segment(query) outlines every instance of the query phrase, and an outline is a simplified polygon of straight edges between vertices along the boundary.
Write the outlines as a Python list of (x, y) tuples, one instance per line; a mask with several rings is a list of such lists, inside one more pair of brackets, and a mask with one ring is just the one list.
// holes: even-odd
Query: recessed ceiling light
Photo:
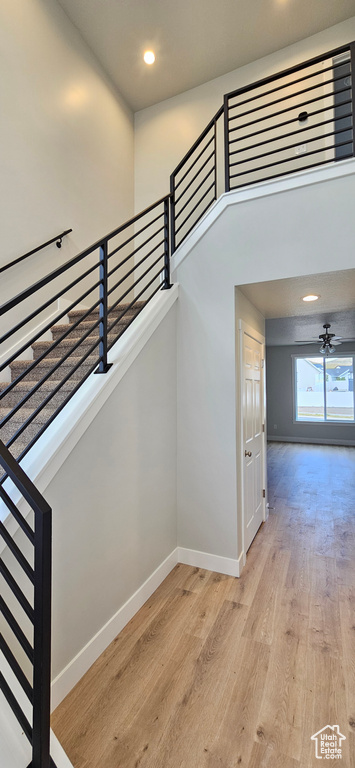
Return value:
[(319, 295), (307, 295), (303, 297), (302, 296), (302, 300), (306, 302), (310, 302), (318, 300), (320, 298)]
[(149, 50), (145, 52), (143, 57), (146, 64), (150, 65), (154, 63), (155, 61), (155, 56), (154, 52)]

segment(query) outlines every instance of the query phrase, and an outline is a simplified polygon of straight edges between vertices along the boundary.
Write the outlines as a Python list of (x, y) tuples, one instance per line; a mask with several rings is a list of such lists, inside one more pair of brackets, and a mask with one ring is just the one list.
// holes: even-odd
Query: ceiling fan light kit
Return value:
[[(326, 356), (335, 352), (335, 346), (341, 345), (344, 342), (350, 342), (355, 341), (355, 339), (345, 339), (340, 336), (337, 336), (333, 333), (328, 333), (331, 326), (330, 323), (326, 323), (322, 326), (325, 330), (324, 334), (319, 334), (319, 341), (321, 342), (320, 353)], [(315, 340), (300, 340), (294, 342), (297, 344), (316, 344), (318, 340), (314, 339)]]

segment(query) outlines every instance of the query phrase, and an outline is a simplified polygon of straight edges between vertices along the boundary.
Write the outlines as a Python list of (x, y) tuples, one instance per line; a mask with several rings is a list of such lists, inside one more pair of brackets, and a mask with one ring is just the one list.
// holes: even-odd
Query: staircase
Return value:
[[(51, 327), (52, 340), (35, 342), (31, 345), (33, 360), (14, 360), (10, 365), (12, 383), (22, 374), (26, 375), (7, 395), (8, 382), (0, 383), (0, 425), (12, 414), (8, 421), (0, 429), (0, 437), (4, 444), (8, 444), (12, 454), (16, 459), (24, 453), (31, 442), (37, 438), (58, 411), (66, 402), (90, 372), (98, 356), (91, 354), (77, 367), (79, 360), (88, 352), (99, 336), (99, 325), (90, 331), (91, 326), (99, 321), (99, 309), (87, 315), (87, 310), (76, 309), (68, 313), (66, 323), (56, 324)], [(144, 306), (146, 302), (136, 302), (133, 308), (128, 308), (129, 305), (121, 304), (110, 311), (110, 319), (112, 323), (123, 314), (122, 318), (116, 324), (113, 331), (107, 335), (109, 347), (118, 339)], [(27, 370), (31, 368), (33, 361), (43, 356), (38, 365), (26, 374)], [(32, 393), (34, 389), (46, 374), (51, 375)], [(65, 338), (52, 350), (53, 343), (61, 338), (65, 333)], [(13, 412), (26, 397), (28, 398), (23, 405)], [(31, 420), (34, 412), (40, 408), (40, 412)], [(68, 376), (68, 380), (61, 385), (61, 381)], [(50, 373), (56, 365), (55, 373)], [(18, 437), (11, 442), (19, 431)]]

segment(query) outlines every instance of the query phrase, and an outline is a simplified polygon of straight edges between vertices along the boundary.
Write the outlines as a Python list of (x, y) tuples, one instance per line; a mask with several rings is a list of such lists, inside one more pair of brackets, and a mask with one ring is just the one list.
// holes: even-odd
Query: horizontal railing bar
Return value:
[(229, 99), (235, 96), (254, 90), (262, 85), (266, 85), (272, 82), (305, 69), (310, 66), (314, 65), (335, 57), (343, 53), (350, 52), (349, 44), (345, 45), (307, 60), (307, 61), (294, 65), (278, 73), (270, 75), (264, 78), (230, 92), (225, 97)]
[[(158, 230), (140, 245), (136, 248), (121, 262), (116, 266), (108, 273), (108, 277), (110, 277), (125, 263), (134, 255), (139, 252), (142, 248), (150, 242), (164, 230), (164, 224)], [(155, 248), (157, 247), (159, 246), (155, 246)]]
[[(235, 178), (260, 171), (268, 168), (277, 166), (282, 164), (286, 164), (295, 160), (299, 160), (300, 156), (295, 155), (295, 156), (281, 160), (266, 164), (266, 165), (244, 171), (238, 174), (230, 174), (230, 179)], [(352, 143), (352, 140), (348, 141), (340, 142), (336, 144), (307, 152), (305, 156), (308, 156), (331, 150), (341, 146), (345, 146)], [(328, 159), (328, 163), (330, 162)], [(307, 168), (307, 164), (305, 167)]]
[(29, 579), (34, 585), (34, 571), (30, 564), (16, 543), (11, 535), (4, 526), (2, 522), (0, 522), (0, 534), (9, 549)]
[[(281, 103), (286, 100), (298, 98), (301, 95), (320, 88), (334, 83), (340, 80), (344, 80), (344, 75), (310, 86), (295, 93), (290, 95), (285, 95), (280, 98), (254, 108), (229, 118), (229, 122), (236, 120), (264, 109), (268, 109), (276, 104)], [(323, 94), (323, 98), (327, 98), (329, 94)], [(298, 103), (291, 108), (298, 108)], [(269, 118), (265, 115), (265, 119)], [(288, 87), (286, 84), (284, 87)], [(349, 85), (347, 89), (349, 91)]]
[[(30, 286), (15, 297), (2, 306), (0, 308), (0, 316), (14, 308), (52, 281), (59, 277), (67, 271), (73, 266), (77, 265), (80, 261), (95, 250), (93, 246), (92, 249), (80, 254), (70, 261), (58, 268), (48, 275)], [(101, 242), (97, 247), (98, 248), (100, 246)], [(78, 282), (80, 278), (76, 281)]]
[(207, 180), (211, 174), (215, 172), (215, 169), (213, 165), (212, 167), (207, 173), (187, 200), (175, 216), (175, 222), (181, 214), (192, 200), (203, 185)]
[[(16, 379), (8, 385), (2, 393), (2, 398), (8, 393), (34, 369), (40, 360), (38, 357), (23, 373), (18, 375)], [(34, 394), (40, 387), (52, 374), (52, 371), (43, 377), (32, 389), (31, 392), (26, 395), (21, 402), (22, 405), (32, 394)], [(78, 322), (82, 322), (88, 314), (89, 314), (102, 302), (99, 298)], [(62, 358), (61, 362), (66, 359), (67, 355)], [(59, 364), (58, 365), (52, 370), (56, 370)]]
[[(295, 135), (298, 135), (307, 131), (311, 131), (329, 124), (334, 124), (334, 117), (307, 127), (303, 127), (293, 131), (267, 139), (237, 150), (230, 151), (229, 155), (231, 156), (245, 152), (276, 141), (280, 141)], [(350, 112), (342, 116), (342, 120), (353, 116), (351, 112)], [(348, 129), (339, 129), (333, 132), (336, 133), (341, 132)], [(239, 142), (243, 139), (238, 138), (235, 142), (230, 142), (233, 143)]]
[(25, 693), (32, 704), (33, 701), (33, 691), (32, 687), (23, 671), (11, 650), (5, 640), (2, 634), (0, 632), (0, 650), (3, 654), (5, 658), (12, 670)]
[[(115, 307), (116, 303), (120, 303), (125, 296), (130, 292), (131, 292), (134, 287), (149, 273), (159, 260), (163, 258), (164, 257), (164, 253), (163, 252), (158, 258), (152, 265), (148, 267), (148, 269), (143, 272), (140, 276), (120, 298), (111, 307)], [(116, 324), (115, 322), (113, 325)]]
[[(122, 336), (126, 329), (126, 328), (120, 332), (116, 339), (109, 344), (108, 349), (109, 350), (111, 349), (118, 340)], [(146, 302), (150, 301), (157, 292), (162, 289), (162, 285), (159, 285), (153, 292), (149, 297)], [(144, 308), (144, 306), (140, 308), (139, 309), (135, 315), (130, 321), (126, 327), (128, 328), (133, 321), (140, 313)], [(139, 297), (146, 291), (145, 287), (132, 303), (134, 305), (135, 302), (139, 300)], [(158, 275), (161, 274), (159, 271)]]
[[(127, 272), (125, 274), (118, 282), (108, 290), (107, 294), (108, 296), (122, 284), (138, 267), (142, 264), (156, 251), (159, 246), (164, 244), (164, 240), (163, 240), (156, 246), (138, 262)], [(158, 260), (164, 257), (164, 253), (159, 255)], [(153, 263), (149, 268), (150, 270), (153, 266)]]
[[(123, 314), (130, 310), (134, 305), (145, 292), (147, 289), (161, 273), (164, 270), (162, 269), (153, 277), (134, 299), (127, 308)], [(112, 330), (117, 323), (118, 323), (122, 316), (121, 316), (115, 320), (108, 329), (108, 334)], [(132, 288), (131, 288), (122, 295), (113, 306), (120, 303), (120, 302), (127, 294), (131, 292)], [(142, 274), (142, 276), (136, 281), (135, 285), (139, 283), (143, 278), (146, 274)]]
[(22, 729), (30, 743), (32, 743), (32, 729), (27, 719), (18, 703), (9, 686), (2, 673), (0, 671), (0, 688), (3, 692), (6, 699), (13, 712), (21, 726)]
[[(178, 165), (171, 174), (174, 179), (176, 176), (191, 156), (208, 133), (214, 126), (215, 122), (222, 116), (223, 112), (223, 107), (220, 107), (214, 116), (196, 140), (192, 146), (182, 159)], [(181, 179), (179, 183), (181, 183)]]
[(33, 531), (25, 519), (24, 519), (14, 503), (0, 484), (0, 496), (7, 507), (9, 511), (13, 516), (32, 544), (34, 543), (34, 533)]
[[(36, 335), (19, 350), (10, 357), (0, 368), (0, 372), (11, 364), (15, 360), (19, 358), (19, 356), (41, 337), (46, 332), (56, 325), (60, 319), (65, 316), (76, 306), (81, 302), (81, 298), (74, 302), (57, 316), (54, 323), (52, 319), (46, 327), (41, 329)], [(55, 341), (53, 339), (53, 344), (47, 352), (42, 354), (39, 358), (35, 358), (37, 362), (45, 356), (51, 351), (68, 335), (69, 331), (66, 331), (60, 338)], [(87, 296), (90, 293), (100, 286), (101, 282), (99, 279), (86, 293)], [(68, 327), (71, 331), (77, 325), (68, 324)]]
[(34, 623), (34, 612), (32, 607), (25, 596), (12, 575), (2, 559), (0, 557), (0, 572), (3, 576), (8, 585), (20, 604), (26, 614), (32, 623)]
[(34, 654), (33, 648), (11, 611), (5, 602), (2, 596), (0, 596), (0, 611), (3, 615), (6, 621), (31, 663), (33, 664)]
[[(212, 151), (210, 154), (204, 162), (200, 167), (193, 177), (189, 182), (185, 188), (177, 198), (175, 198), (175, 206), (179, 203), (182, 198), (186, 193), (190, 187), (197, 178), (201, 172), (205, 167), (210, 160), (214, 157), (215, 153), (214, 147)], [(214, 165), (213, 168), (214, 170)]]
[(170, 193), (161, 198), (157, 201), (152, 204), (139, 213), (112, 232), (102, 239), (102, 241), (108, 241), (115, 237), (116, 235), (121, 233), (125, 229), (134, 224), (144, 216), (152, 211), (156, 207), (161, 204), (170, 199)]
[(214, 181), (207, 189), (195, 205), (188, 214), (183, 221), (175, 231), (176, 236), (178, 233), (182, 228), (191, 216), (199, 206), (209, 192), (214, 186)]
[[(239, 126), (233, 127), (230, 131), (240, 130), (259, 123), (279, 116), (288, 112), (301, 109), (304, 107), (317, 102), (321, 100), (324, 101), (327, 99), (344, 92), (349, 91), (349, 87), (346, 87), (336, 92), (337, 93), (333, 92), (326, 95), (322, 95), (301, 103), (296, 106), (291, 106), (267, 116), (262, 117)], [(341, 106), (348, 102), (342, 102), (335, 106)], [(334, 108), (334, 104), (324, 109)], [(298, 118), (294, 118), (295, 120)]]
[(199, 215), (195, 222), (192, 225), (184, 235), (183, 237), (178, 245), (180, 245), (182, 241), (186, 238), (193, 229), (196, 224), (202, 217), (210, 207), (212, 204), (216, 199), (215, 194), (212, 199)]
[[(32, 413), (19, 428), (17, 431), (7, 443), (7, 447), (11, 446), (39, 414), (52, 398), (61, 388), (65, 382), (65, 378), (58, 383), (58, 384)], [(72, 369), (68, 378), (72, 375), (89, 355), (93, 352), (100, 342), (100, 337), (98, 337), (94, 344), (90, 348), (88, 352), (83, 357), (79, 358), (79, 362)], [(50, 375), (72, 354), (73, 350), (70, 350), (55, 366), (51, 371)], [(91, 328), (80, 341), (80, 345), (89, 333), (91, 333)], [(95, 324), (98, 325), (100, 320)]]
[[(280, 148), (280, 147), (270, 151), (234, 162), (230, 163), (230, 168), (238, 165), (242, 165), (261, 158), (270, 156), (284, 152), (299, 146), (299, 141), (294, 143)], [(339, 129), (338, 130), (322, 134), (323, 135), (310, 138), (305, 138), (305, 143), (309, 144), (317, 141), (321, 141), (326, 138), (332, 137), (340, 133), (343, 133), (352, 130), (352, 125), (347, 128)], [(322, 148), (325, 150), (328, 148), (326, 146)], [(349, 144), (349, 141), (344, 142)]]
[[(133, 240), (136, 238), (149, 227), (164, 216), (164, 210), (158, 216), (153, 219), (147, 224), (131, 236), (123, 243), (116, 247), (113, 251), (108, 254), (108, 259), (131, 242)], [(151, 235), (148, 239), (148, 242), (151, 238), (155, 235)]]
[(80, 262), (84, 258), (102, 246), (105, 241), (108, 241), (124, 230), (124, 229), (133, 224), (156, 207), (170, 198), (170, 195), (167, 195), (154, 203), (131, 219), (89, 247), (57, 269), (15, 297), (4, 305), (0, 307), (0, 316), (10, 309), (16, 306), (31, 295), (39, 290), (57, 277), (61, 276), (66, 271)]
[[(236, 184), (235, 186), (231, 187), (231, 191), (238, 189), (258, 183), (275, 180), (276, 179), (296, 172), (294, 169), (289, 169), (291, 170), (284, 171), (280, 173), (265, 177), (257, 181), (253, 180), (242, 184)], [(315, 163), (305, 165), (297, 169), (297, 171), (309, 170), (309, 169), (318, 167), (327, 164), (328, 166), (330, 162), (328, 159), (323, 161), (319, 161)]]
[(10, 452), (0, 439), (0, 451), (1, 461), (4, 468), (17, 488), (18, 488), (35, 513), (42, 516), (45, 514), (51, 513), (51, 508), (36, 487), (18, 464)]
[[(214, 132), (213, 134), (209, 140), (198, 155), (196, 157), (187, 170), (181, 178), (178, 183), (176, 183), (174, 187), (175, 191), (177, 190), (201, 157), (211, 144), (214, 143)], [(211, 154), (208, 159), (210, 159), (210, 157), (214, 155), (214, 147), (213, 150)]]
[(267, 91), (262, 92), (259, 94), (232, 105), (228, 105), (228, 110), (234, 109), (243, 105), (265, 97), (271, 94), (279, 91), (287, 87), (291, 88), (292, 86), (304, 81), (312, 78), (319, 75), (324, 75), (325, 72), (332, 71), (339, 67), (344, 66), (344, 63), (350, 63), (350, 59), (349, 57), (348, 62), (344, 61), (337, 63), (332, 64), (331, 66), (327, 67), (322, 70), (317, 70), (316, 72), (310, 73), (296, 80), (289, 82), (283, 84)]
[[(249, 138), (253, 138), (256, 136), (266, 133), (271, 130), (277, 130), (288, 125), (296, 123), (297, 118), (294, 117), (290, 119), (276, 125), (269, 126), (253, 132), (241, 137), (242, 138), (237, 137), (236, 139), (229, 140), (229, 146), (242, 140), (244, 141)], [(308, 116), (309, 118), (327, 112), (330, 110), (334, 110), (334, 105), (330, 105), (330, 106), (319, 109), (309, 113)], [(351, 99), (345, 101), (341, 103), (341, 106), (351, 104)], [(240, 129), (238, 127), (230, 130), (230, 134)], [(307, 126), (309, 131), (313, 126)], [(277, 140), (278, 136), (274, 139)]]
[[(36, 435), (28, 444), (18, 457), (16, 461), (21, 462), (24, 457), (54, 420), (56, 417), (66, 405), (93, 371), (96, 367), (98, 362), (100, 362), (100, 358), (98, 358), (78, 382), (76, 386), (71, 391), (67, 397), (38, 432)], [(75, 370), (74, 368), (60, 383), (60, 384), (52, 394), (53, 396), (72, 375)], [(83, 361), (86, 358), (82, 358)]]
[(61, 240), (65, 236), (71, 232), (72, 232), (72, 229), (69, 229), (33, 249), (20, 257), (17, 258), (8, 264), (0, 268), (0, 273), (8, 269), (21, 262), (25, 259), (56, 241)]
[[(78, 278), (73, 281), (48, 300), (40, 307), (35, 310), (23, 320), (7, 332), (0, 340), (0, 344), (7, 340), (17, 331), (22, 329), (24, 325), (25, 325), (37, 316), (55, 301), (66, 293), (72, 288), (76, 286), (79, 282), (90, 274), (94, 270), (98, 269), (99, 264), (97, 263)], [(76, 305), (92, 292), (99, 283), (96, 284), (88, 289), (68, 307), (48, 323), (46, 327), (41, 329), (41, 335), (70, 311)], [(18, 355), (19, 351), (15, 354)]]

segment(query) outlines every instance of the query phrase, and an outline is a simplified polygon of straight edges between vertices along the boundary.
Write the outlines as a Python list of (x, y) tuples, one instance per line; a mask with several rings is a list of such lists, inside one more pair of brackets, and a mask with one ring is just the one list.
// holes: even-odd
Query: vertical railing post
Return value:
[(224, 153), (225, 175), (225, 192), (230, 192), (230, 179), (229, 156), (229, 130), (228, 107), (228, 94), (224, 98)]
[(218, 192), (217, 187), (217, 121), (215, 118), (214, 123), (214, 195), (216, 201), (217, 199)]
[(52, 540), (52, 512), (49, 506), (45, 511), (35, 509), (34, 551), (34, 655), (33, 678), (33, 722), (32, 745), (32, 761), (29, 768), (49, 768), (50, 764), (50, 694), (51, 672), (51, 576), (52, 566), (51, 562)]
[(351, 79), (351, 103), (352, 125), (352, 154), (355, 158), (355, 42), (351, 42), (349, 48), (350, 46), (350, 57)]
[(100, 360), (98, 368), (95, 371), (95, 373), (106, 373), (112, 365), (107, 363), (107, 345), (108, 347), (107, 336), (108, 296), (108, 260), (107, 256), (108, 248), (107, 240), (104, 240), (100, 246), (100, 260), (99, 264), (100, 290), (100, 295), (99, 316), (100, 320), (99, 327), (99, 352)]
[(169, 243), (169, 196), (164, 201), (164, 283), (163, 288), (168, 289), (172, 287), (170, 281), (170, 266)]
[(170, 254), (172, 255), (175, 251), (176, 247), (175, 232), (175, 179), (174, 174), (171, 174), (170, 179)]

